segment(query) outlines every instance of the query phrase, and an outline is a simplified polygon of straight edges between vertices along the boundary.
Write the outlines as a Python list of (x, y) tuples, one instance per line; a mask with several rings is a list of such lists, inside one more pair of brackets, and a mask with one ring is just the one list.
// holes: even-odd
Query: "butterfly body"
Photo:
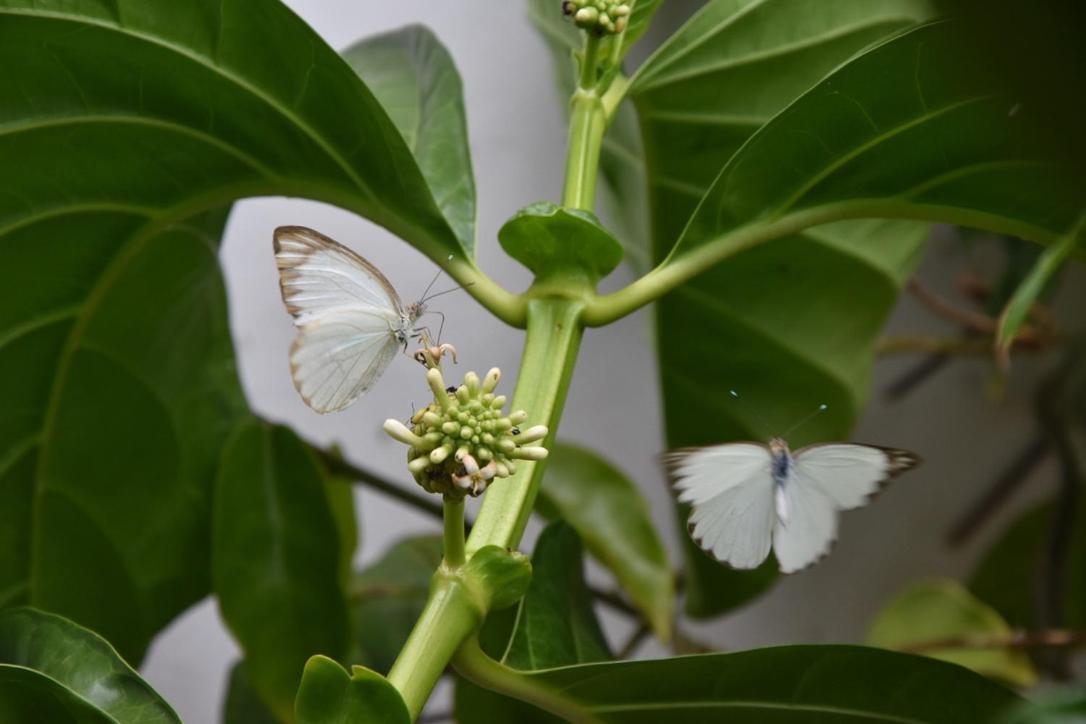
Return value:
[(907, 451), (858, 444), (836, 443), (812, 445), (793, 452), (782, 438), (772, 438), (767, 445), (743, 442), (676, 451), (668, 459), (679, 501), (691, 505), (688, 527), (694, 540), (713, 557), (736, 568), (746, 569), (758, 567), (773, 550), (783, 572), (795, 572), (813, 564), (828, 552), (836, 538), (837, 512), (862, 506), (890, 478), (915, 465), (920, 459)]
[(279, 272), (282, 297), (298, 331), (290, 353), (292, 380), (305, 402), (316, 411), (324, 413), (343, 409), (371, 388), (393, 359), (398, 348), (406, 348), (408, 341), (420, 337), (421, 331), (414, 326), (426, 307), (421, 303), (404, 305), (392, 285), (378, 269), (355, 252), (314, 230), (297, 226), (278, 227), (274, 233), (274, 251)]

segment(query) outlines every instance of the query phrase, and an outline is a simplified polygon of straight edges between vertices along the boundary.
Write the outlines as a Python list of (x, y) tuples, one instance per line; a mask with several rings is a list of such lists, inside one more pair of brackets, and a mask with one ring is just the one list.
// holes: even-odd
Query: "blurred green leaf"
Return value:
[(1079, 690), (1071, 690), (1051, 692), (1040, 695), (1036, 700), (1024, 702), (1005, 718), (999, 720), (999, 724), (1083, 724), (1086, 720), (1086, 690), (1080, 688)]
[[(1035, 630), (1041, 623), (1038, 593), (1044, 585), (1044, 578), (1051, 567), (1046, 560), (1055, 506), (1048, 503), (1030, 509), (1018, 518), (989, 549), (973, 572), (968, 586), (976, 596), (995, 608), (1012, 626)], [(1086, 503), (1080, 503), (1075, 514), (1078, 523), (1063, 555), (1064, 563), (1062, 574), (1065, 584), (1062, 606), (1064, 617), (1062, 625), (1074, 629), (1086, 629), (1086, 578), (1081, 574), (1086, 568), (1086, 526), (1080, 523), (1086, 520)]]
[[(926, 233), (924, 225), (904, 222), (866, 221), (835, 224), (763, 244), (708, 269), (657, 302), (656, 325), (668, 446), (673, 448), (739, 439), (762, 439), (780, 432), (824, 401), (831, 411), (804, 427), (793, 443), (845, 437), (867, 397), (875, 340), (907, 277), (916, 264)], [(640, 252), (646, 267), (665, 259), (701, 199), (729, 159), (753, 133), (840, 63), (868, 44), (925, 17), (926, 3), (910, 0), (712, 0), (641, 66), (630, 87), (638, 111), (647, 160), (652, 249)], [(679, 509), (685, 563), (686, 613), (699, 618), (723, 613), (764, 592), (778, 576), (772, 560), (751, 573), (726, 569), (701, 551), (685, 534), (686, 510)], [(767, 430), (728, 395), (735, 388), (775, 427)], [(628, 225), (639, 225), (640, 205), (630, 203)], [(636, 237), (625, 237), (628, 256), (638, 256)]]
[[(883, 608), (871, 625), (865, 642), (872, 646), (909, 651), (918, 645), (960, 638), (1010, 636), (1012, 629), (997, 611), (972, 595), (957, 580), (941, 579), (915, 584), (898, 595)], [(1024, 687), (1036, 683), (1037, 675), (1024, 651), (1010, 647), (970, 649), (964, 647), (929, 649), (915, 652), (967, 667), (982, 674)]]
[(326, 483), (318, 461), (307, 445), (287, 428), (249, 420), (234, 433), (226, 445), (217, 483), (213, 530), (212, 563), (214, 587), (224, 619), (245, 652), (247, 675), (264, 700), (280, 719), (289, 719), (305, 661), (316, 652), (344, 658), (349, 644), (348, 611), (340, 577), (341, 546), (324, 487)]
[[(835, 724), (843, 721), (924, 724), (962, 724), (966, 722), (989, 722), (1021, 701), (1013, 692), (967, 669), (929, 658), (853, 646), (789, 646), (725, 654), (700, 655), (656, 660), (611, 662), (564, 667), (529, 674), (530, 679), (563, 692), (606, 723), (663, 722), (674, 724), (724, 721), (783, 724)], [(553, 718), (509, 719), (509, 721), (552, 722)], [(484, 720), (462, 720), (467, 724)]]
[(1021, 326), (1026, 320), (1032, 308), (1044, 291), (1049, 281), (1059, 270), (1068, 256), (1080, 245), (1079, 237), (1086, 223), (1085, 211), (1075, 226), (1069, 233), (1044, 251), (1025, 278), (1020, 283), (1000, 315), (996, 342), (1000, 354), (1004, 356), (1008, 354)]
[(540, 202), (523, 208), (502, 226), (498, 234), (499, 242), (504, 250), (538, 276), (544, 276), (563, 271), (574, 274), (587, 274), (593, 284), (613, 270), (622, 260), (622, 247), (612, 234), (603, 228), (592, 214), (574, 209), (566, 209), (549, 202)]
[(342, 589), (347, 590), (350, 586), (353, 575), (353, 558), (359, 543), (359, 534), (352, 481), (336, 477), (329, 477), (325, 474), (325, 488), (330, 512), (334, 521), (340, 544), (338, 560), (340, 565), (340, 580)]
[(420, 25), (412, 25), (401, 29), (365, 39), (344, 51), (343, 56), (380, 102), (412, 151), (442, 212), (466, 247), (472, 248), (475, 234), (476, 199), (461, 78), (449, 53), (429, 29)]
[[(498, 616), (496, 625), (492, 615), (487, 622), (493, 641), (508, 641), (494, 656), (510, 667), (525, 670), (538, 670), (573, 664), (610, 660), (611, 655), (593, 608), (593, 598), (584, 580), (582, 546), (575, 530), (563, 521), (550, 524), (539, 537), (532, 558), (532, 581), (513, 618)], [(462, 724), (471, 724), (497, 721), (552, 722), (558, 720), (531, 706), (486, 690), (468, 681), (457, 679), (455, 696), (457, 720)]]
[(0, 720), (8, 724), (67, 724), (71, 723), (154, 724), (180, 724), (180, 720), (170, 707), (100, 636), (61, 617), (29, 608), (13, 608), (0, 613)]
[(656, 635), (665, 641), (670, 638), (675, 599), (673, 575), (666, 551), (652, 523), (647, 503), (637, 488), (624, 474), (594, 452), (561, 442), (552, 449), (537, 505), (540, 511), (550, 519), (560, 518), (573, 526), (591, 554), (613, 573), (619, 584), (651, 624)]
[(442, 558), (442, 541), (440, 536), (419, 536), (404, 539), (393, 546), (373, 565), (355, 575), (350, 590), (350, 613), (354, 639), (350, 661), (360, 661), (377, 671), (387, 673), (422, 611), (429, 594), (431, 579)]
[(383, 677), (364, 667), (353, 666), (350, 674), (338, 664), (327, 657), (314, 656), (306, 663), (301, 686), (298, 691), (295, 709), (298, 724), (410, 724), (411, 718), (398, 690)]
[(263, 701), (250, 680), (243, 661), (239, 661), (233, 666), (228, 680), (227, 691), (223, 706), (222, 724), (279, 724), (280, 720), (271, 712)]

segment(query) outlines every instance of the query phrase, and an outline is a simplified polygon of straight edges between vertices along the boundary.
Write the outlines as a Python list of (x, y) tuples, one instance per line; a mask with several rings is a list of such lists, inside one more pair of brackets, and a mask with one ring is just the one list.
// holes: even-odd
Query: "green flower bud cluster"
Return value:
[(563, 14), (572, 17), (575, 24), (579, 27), (597, 35), (622, 33), (628, 25), (631, 10), (629, 2), (621, 0), (565, 0), (562, 4)]
[(502, 373), (495, 367), (481, 380), (475, 372), (468, 372), (459, 388), (447, 388), (439, 368), (427, 369), (427, 381), (434, 395), (434, 402), (412, 416), (409, 427), (396, 420), (387, 420), (383, 428), (393, 438), (408, 445), (408, 468), (416, 481), (427, 491), (454, 498), (481, 495), (493, 479), (506, 477), (516, 472), (516, 460), (541, 460), (547, 456), (547, 449), (535, 444), (547, 435), (547, 427), (539, 425), (522, 430), (518, 427), (527, 420), (527, 412), (515, 411), (506, 416), (502, 411), (507, 399), (503, 396), (493, 394)]

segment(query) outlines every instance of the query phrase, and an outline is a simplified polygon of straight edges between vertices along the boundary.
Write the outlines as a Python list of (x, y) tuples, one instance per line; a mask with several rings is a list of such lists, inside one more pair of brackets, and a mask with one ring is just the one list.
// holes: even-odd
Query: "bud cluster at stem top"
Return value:
[(562, 7), (564, 14), (572, 17), (575, 24), (579, 27), (600, 36), (607, 34), (617, 34), (624, 31), (628, 23), (631, 11), (629, 0), (564, 0)]
[(493, 367), (481, 381), (476, 373), (468, 371), (461, 386), (447, 388), (440, 369), (434, 367), (427, 370), (427, 381), (434, 395), (434, 402), (412, 416), (409, 427), (396, 420), (387, 420), (383, 428), (392, 437), (408, 445), (408, 468), (417, 482), (427, 491), (455, 498), (480, 495), (494, 478), (507, 477), (516, 471), (516, 460), (542, 460), (548, 453), (541, 445), (528, 445), (542, 440), (547, 435), (547, 427), (539, 425), (522, 430), (518, 427), (527, 420), (527, 412), (515, 411), (506, 416), (502, 410), (507, 399), (493, 392), (500, 378), (500, 370)]

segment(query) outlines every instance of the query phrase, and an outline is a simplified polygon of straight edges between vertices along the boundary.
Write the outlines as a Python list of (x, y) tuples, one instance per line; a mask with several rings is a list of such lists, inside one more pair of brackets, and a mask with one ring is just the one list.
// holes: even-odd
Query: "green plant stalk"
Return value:
[(575, 724), (594, 724), (600, 722), (580, 705), (557, 692), (534, 681), (527, 676), (490, 658), (479, 646), (477, 636), (472, 635), (457, 651), (452, 662), (456, 671), (470, 681), (489, 690), (527, 702)]
[(444, 504), (444, 519), (443, 552), (445, 565), (451, 568), (459, 568), (466, 562), (465, 547), (464, 502), (463, 498), (454, 499), (446, 498)]
[(387, 676), (388, 681), (394, 685), (400, 693), (414, 722), (421, 712), (433, 688), (461, 643), (481, 625), (484, 614), (469, 588), (443, 564), (435, 574), (428, 600), (424, 609)]
[[(457, 515), (445, 505), (445, 561), (435, 574), (428, 602), (387, 677), (399, 691), (413, 720), (418, 717), (434, 686), (457, 651), (464, 645), (463, 658), (479, 685), (486, 687), (519, 686), (506, 677), (511, 670), (481, 666), (470, 650), (474, 641), (469, 639), (485, 619), (490, 600), (464, 577), (464, 566), (456, 566), (463, 533), (463, 507)], [(510, 324), (525, 323), (525, 345), (511, 407), (528, 411), (532, 424), (545, 424), (550, 430), (543, 444), (552, 447), (584, 329), (582, 316), (588, 302), (584, 280), (572, 273), (566, 278), (538, 279), (531, 289), (515, 301), (489, 299), (486, 306)], [(608, 117), (595, 87), (598, 39), (588, 38), (580, 86), (574, 95), (564, 196), (565, 206), (593, 211), (601, 145)], [(520, 461), (516, 473), (492, 485), (486, 494), (462, 555), (467, 560), (483, 546), (517, 547), (529, 519), (542, 478), (545, 461), (536, 462)], [(529, 697), (554, 698), (535, 690), (514, 692)]]

